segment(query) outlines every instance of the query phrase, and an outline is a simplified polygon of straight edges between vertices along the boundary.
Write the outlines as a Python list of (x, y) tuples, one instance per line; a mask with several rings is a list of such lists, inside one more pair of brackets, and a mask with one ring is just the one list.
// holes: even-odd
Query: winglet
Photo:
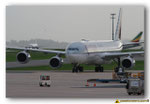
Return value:
[(139, 42), (142, 36), (143, 32), (141, 32), (132, 40), (130, 41), (132, 42)]

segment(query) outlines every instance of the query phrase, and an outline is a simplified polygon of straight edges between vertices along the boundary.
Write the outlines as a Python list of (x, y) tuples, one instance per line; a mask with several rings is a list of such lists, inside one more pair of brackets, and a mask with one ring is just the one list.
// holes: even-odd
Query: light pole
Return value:
[(115, 17), (113, 16), (117, 15), (113, 13), (111, 14), (112, 24), (112, 40), (114, 40), (114, 21)]

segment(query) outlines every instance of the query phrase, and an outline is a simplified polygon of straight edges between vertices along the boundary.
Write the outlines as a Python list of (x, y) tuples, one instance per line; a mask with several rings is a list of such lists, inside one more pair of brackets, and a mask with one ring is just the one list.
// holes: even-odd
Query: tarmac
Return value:
[[(86, 81), (89, 79), (111, 79), (112, 77), (112, 73), (111, 71), (107, 71), (100, 73), (98, 73), (87, 71), (80, 73), (73, 73), (70, 71), (23, 71), (7, 70), (6, 73), (6, 97), (9, 98), (117, 98), (144, 98), (144, 95), (139, 95), (141, 96), (135, 95), (128, 95), (126, 89), (124, 88), (125, 86), (125, 84), (117, 83), (96, 83), (96, 87), (93, 87), (93, 83), (89, 83), (89, 87), (84, 86), (88, 83)], [(51, 82), (51, 87), (40, 87), (39, 84), (39, 78), (41, 74), (44, 75), (50, 75), (52, 83)], [(133, 71), (136, 72), (138, 71)]]

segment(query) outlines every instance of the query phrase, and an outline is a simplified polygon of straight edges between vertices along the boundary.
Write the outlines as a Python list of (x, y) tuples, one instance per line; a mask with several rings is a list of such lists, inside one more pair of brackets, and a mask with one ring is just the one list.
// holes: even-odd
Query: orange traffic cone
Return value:
[(96, 83), (95, 82), (93, 86), (96, 87)]
[(84, 86), (89, 86), (88, 81), (87, 84)]

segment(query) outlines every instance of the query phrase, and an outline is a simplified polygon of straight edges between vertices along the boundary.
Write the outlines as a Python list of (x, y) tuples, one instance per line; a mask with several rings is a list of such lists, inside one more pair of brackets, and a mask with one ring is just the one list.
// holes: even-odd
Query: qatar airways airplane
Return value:
[[(27, 48), (11, 47), (7, 47), (7, 49), (15, 49), (24, 50), (20, 52), (19, 52), (16, 57), (18, 61), (19, 62), (23, 64), (27, 63), (29, 61), (30, 57), (29, 51), (34, 51), (48, 53), (54, 53), (57, 55), (50, 58), (49, 65), (53, 68), (55, 69), (61, 67), (62, 63), (63, 65), (65, 60), (66, 61), (71, 64), (73, 64), (72, 72), (74, 72), (83, 71), (83, 67), (81, 67), (81, 64), (94, 65), (95, 65), (95, 72), (103, 72), (103, 68), (102, 65), (111, 63), (113, 61), (117, 61), (118, 63), (116, 70), (121, 67), (128, 69), (132, 68), (134, 66), (135, 62), (134, 57), (136, 57), (136, 55), (144, 55), (144, 51), (124, 52), (120, 52), (124, 49), (140, 46), (143, 42), (139, 42), (143, 32), (141, 32), (131, 41), (127, 43), (123, 43), (121, 40), (121, 9), (120, 9), (115, 33), (114, 38), (114, 40), (103, 40), (95, 41), (83, 40), (79, 42), (74, 42), (70, 44), (66, 47), (65, 51), (48, 50), (42, 49), (33, 49)], [(65, 58), (60, 57), (65, 54)]]

